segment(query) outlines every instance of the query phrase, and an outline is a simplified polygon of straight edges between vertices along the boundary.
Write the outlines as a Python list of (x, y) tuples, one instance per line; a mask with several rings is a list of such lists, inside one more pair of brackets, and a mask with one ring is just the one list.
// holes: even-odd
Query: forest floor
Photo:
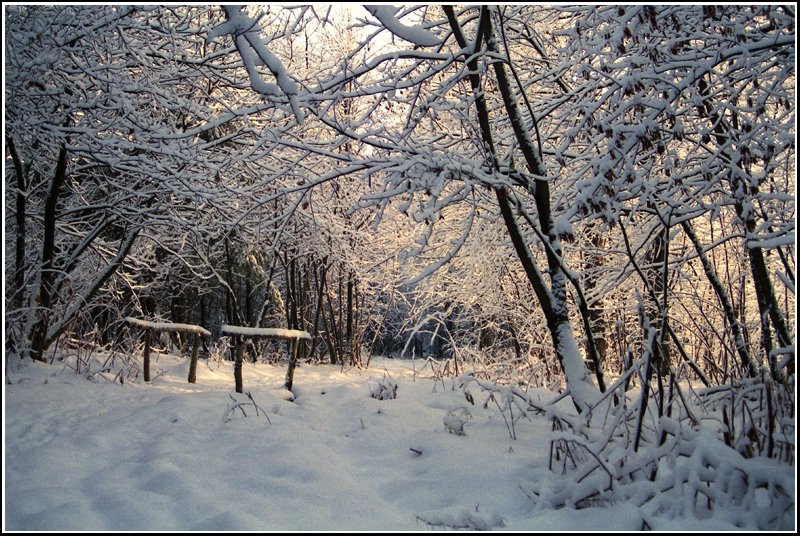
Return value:
[[(497, 405), (470, 405), (451, 379), (434, 381), (421, 361), (373, 359), (368, 371), (328, 365), (299, 365), (295, 375), (294, 401), (282, 387), (286, 365), (252, 364), (244, 365), (244, 387), (253, 397), (234, 393), (231, 362), (200, 361), (196, 384), (187, 384), (188, 360), (161, 354), (152, 365), (158, 376), (151, 382), (111, 383), (98, 374), (77, 374), (63, 363), (35, 364), (7, 356), (4, 413), (4, 530), (139, 531), (233, 531), (237, 530), (402, 531), (454, 528), (526, 531), (637, 531), (644, 525), (637, 507), (623, 503), (577, 510), (536, 508), (521, 484), (526, 481), (560, 477), (548, 470), (551, 424), (545, 417), (532, 414), (516, 423), (514, 440)], [(726, 511), (716, 512), (704, 519), (667, 513), (647, 521), (654, 530), (740, 530), (726, 520)], [(378, 400), (369, 395), (383, 384), (391, 388), (389, 377), (397, 386), (396, 399)], [(464, 435), (455, 434), (462, 416)]]

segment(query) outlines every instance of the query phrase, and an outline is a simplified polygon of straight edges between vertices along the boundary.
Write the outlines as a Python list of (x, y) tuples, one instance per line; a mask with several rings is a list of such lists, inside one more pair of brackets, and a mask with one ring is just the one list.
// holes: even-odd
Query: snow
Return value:
[[(278, 56), (271, 51), (260, 35), (260, 26), (258, 22), (250, 17), (242, 11), (243, 6), (238, 5), (222, 6), (226, 13), (228, 21), (211, 30), (206, 38), (210, 41), (225, 34), (231, 34), (248, 73), (253, 90), (266, 97), (285, 96), (288, 100), (293, 113), (298, 124), (303, 124), (304, 117), (297, 98), (299, 91), (299, 86), (291, 77)], [(266, 66), (276, 79), (277, 85), (265, 82), (256, 67), (260, 65)]]
[(144, 329), (148, 329), (160, 332), (164, 331), (183, 332), (200, 334), (209, 338), (212, 334), (206, 329), (196, 325), (179, 323), (164, 323), (154, 322), (125, 316), (124, 321), (129, 324)]
[(767, 238), (750, 238), (747, 243), (747, 246), (752, 249), (773, 249), (785, 246), (793, 246), (796, 242), (796, 238), (793, 232)]
[[(200, 530), (210, 531), (237, 530), (403, 531), (449, 528), (522, 530), (641, 530), (642, 514), (630, 503), (618, 503), (577, 510), (534, 507), (522, 483), (559, 479), (547, 469), (551, 421), (541, 415), (516, 422), (517, 441), (511, 439), (503, 417), (493, 404), (469, 404), (453, 380), (437, 381), (414, 374), (411, 361), (372, 358), (373, 368), (342, 370), (337, 366), (300, 364), (295, 374), (295, 401), (283, 396), (283, 366), (245, 363), (245, 373), (258, 414), (246, 394), (234, 394), (231, 362), (200, 362), (197, 384), (185, 383), (189, 360), (162, 354), (156, 364), (165, 371), (149, 384), (129, 380), (122, 385), (72, 373), (64, 364), (21, 363), (11, 355), (5, 388), (5, 530), (143, 531)], [(701, 520), (666, 511), (649, 515), (647, 521), (656, 530), (736, 530), (724, 510)], [(370, 389), (389, 375), (398, 386), (397, 399), (381, 400), (370, 397)], [(449, 432), (447, 424), (461, 428), (463, 435)]]
[(387, 5), (366, 5), (365, 8), (376, 18), (381, 22), (381, 24), (393, 34), (411, 43), (422, 47), (439, 45), (440, 41), (434, 34), (422, 28), (413, 26), (407, 26), (401, 23), (396, 17), (398, 8)]
[(269, 337), (285, 339), (313, 339), (307, 331), (286, 329), (282, 328), (259, 328), (223, 325), (221, 329), (222, 333), (228, 335), (239, 335), (253, 337)]
[(585, 365), (571, 328), (568, 324), (560, 324), (558, 328), (558, 340), (563, 357), (562, 365), (572, 397), (582, 409), (588, 409), (599, 401), (601, 397), (599, 389), (593, 384)]

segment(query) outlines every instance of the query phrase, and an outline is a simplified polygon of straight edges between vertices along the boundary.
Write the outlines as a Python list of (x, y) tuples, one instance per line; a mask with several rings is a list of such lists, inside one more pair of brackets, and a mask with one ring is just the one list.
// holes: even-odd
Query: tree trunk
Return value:
[[(545, 180), (535, 179), (531, 187), (539, 218), (539, 224), (549, 243), (546, 248), (551, 282), (549, 290), (535, 263), (515, 219), (514, 211), (506, 187), (495, 188), (495, 193), (504, 222), (515, 250), (543, 310), (557, 357), (576, 407), (580, 411), (589, 408), (599, 395), (598, 389), (592, 384), (577, 346), (569, 320), (566, 291), (566, 279), (561, 266), (560, 248), (554, 229), (550, 211), (549, 184)], [(502, 63), (496, 60), (493, 65), (506, 112), (531, 174), (540, 177), (544, 175), (541, 161), (529, 137), (511, 92), (510, 84)], [(478, 64), (473, 53), (468, 63), (470, 82), (475, 96), (475, 101), (482, 138), (491, 159), (489, 163), (496, 172), (499, 168), (492, 136), (488, 110), (480, 84)], [(489, 51), (496, 53), (489, 8), (484, 6), (481, 13), (474, 51), (478, 50), (484, 33)], [(467, 44), (452, 7), (446, 5), (444, 9), (460, 47), (466, 50)]]
[(292, 339), (291, 343), (290, 354), (290, 359), (285, 382), (285, 388), (291, 391), (293, 384), (294, 371), (296, 367), (298, 347), (300, 343), (299, 339)]
[(513, 324), (509, 321), (508, 327), (515, 353), (515, 355), (518, 361), (521, 361), (522, 357), (521, 345), (520, 345), (518, 337), (515, 329), (514, 328)]
[(316, 269), (313, 270), (314, 276), (316, 280), (315, 291), (317, 292), (316, 309), (314, 315), (312, 344), (309, 353), (312, 357), (315, 353), (319, 332), (319, 327), (324, 305), (323, 298), (323, 290), (325, 275), (327, 268), (326, 264), (327, 258), (324, 258), (320, 263), (320, 272), (318, 275)]
[(652, 267), (644, 269), (648, 279), (647, 283), (653, 289), (655, 302), (651, 304), (648, 314), (652, 328), (659, 334), (659, 338), (654, 349), (651, 357), (654, 361), (656, 372), (661, 376), (668, 375), (670, 359), (667, 342), (667, 311), (664, 305), (660, 305), (659, 301), (666, 302), (665, 296), (668, 290), (667, 279), (668, 245), (668, 237), (669, 229), (665, 226), (654, 238), (646, 255), (645, 264)]
[(45, 202), (43, 221), (44, 232), (42, 250), (42, 258), (37, 306), (40, 310), (37, 322), (33, 329), (32, 344), (32, 356), (34, 360), (45, 361), (43, 354), (47, 346), (47, 334), (49, 326), (49, 315), (52, 304), (55, 275), (55, 268), (54, 264), (57, 206), (62, 187), (66, 179), (67, 159), (67, 151), (66, 146), (62, 144), (59, 154), (55, 171), (49, 185)]
[(229, 323), (233, 325), (241, 325), (238, 312), (238, 309), (234, 293), (233, 274), (233, 260), (231, 256), (228, 237), (226, 236), (224, 244), (226, 257), (226, 283), (225, 287), (226, 297), (226, 315)]
[(255, 326), (254, 307), (252, 292), (252, 287), (251, 283), (249, 279), (245, 279), (245, 296), (244, 313), (246, 320), (247, 326)]
[(737, 213), (745, 224), (747, 238), (745, 243), (747, 250), (761, 319), (762, 333), (762, 344), (768, 361), (771, 374), (776, 381), (782, 381), (783, 375), (778, 365), (772, 341), (770, 321), (776, 332), (778, 343), (781, 347), (788, 347), (792, 342), (770, 278), (762, 248), (750, 244), (750, 238), (756, 229), (756, 223), (753, 218), (748, 218), (741, 202), (737, 200), (736, 207)]
[[(311, 261), (307, 259), (303, 264), (303, 269), (299, 272), (300, 280), (298, 285), (299, 289), (301, 306), (299, 310), (298, 330), (307, 330), (310, 310), (309, 302), (311, 278), (310, 272), (310, 268)], [(298, 359), (304, 359), (308, 357), (306, 353), (308, 349), (305, 345), (300, 345), (298, 352)]]
[[(594, 334), (595, 343), (599, 365), (604, 368), (608, 351), (608, 341), (607, 337), (608, 323), (603, 305), (601, 300), (595, 299), (594, 303), (588, 306), (588, 322), (590, 327), (590, 331)], [(596, 251), (594, 251), (588, 255), (584, 263), (584, 271), (590, 272), (598, 268), (603, 265), (604, 261), (603, 255), (599, 251), (603, 250), (605, 246), (605, 239), (603, 234), (593, 229), (590, 232), (590, 240)], [(585, 278), (585, 289), (587, 296), (591, 294), (596, 287), (598, 277), (591, 275)]]
[(346, 341), (345, 351), (349, 358), (351, 365), (355, 365), (355, 359), (354, 350), (352, 342), (353, 336), (353, 311), (354, 307), (353, 294), (353, 273), (348, 273), (347, 286), (346, 325), (345, 337)]

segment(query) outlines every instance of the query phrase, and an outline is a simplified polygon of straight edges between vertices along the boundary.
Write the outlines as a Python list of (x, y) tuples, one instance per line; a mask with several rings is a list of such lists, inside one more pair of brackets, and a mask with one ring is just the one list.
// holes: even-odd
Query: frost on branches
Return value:
[[(295, 346), (298, 363), (331, 364), (359, 371), (380, 355), (423, 360), (440, 389), (459, 378), (469, 407), (450, 404), (433, 427), (460, 449), (480, 431), (481, 410), (500, 412), (511, 442), (529, 420), (552, 428), (549, 474), (522, 487), (540, 509), (630, 503), (643, 513), (643, 528), (657, 528), (666, 516), (709, 519), (732, 512), (732, 523), (743, 529), (786, 529), (793, 511), (796, 284), (796, 167), (795, 10), (791, 5), (636, 6), (447, 5), (371, 6), (351, 12), (312, 5), (187, 6), (15, 5), (6, 9), (5, 167), (6, 350), (47, 364), (78, 348), (99, 347), (136, 356), (137, 340), (124, 318), (159, 318), (159, 323), (132, 322), (150, 330), (194, 326), (211, 336), (220, 364), (230, 338), (255, 338), (247, 353), (280, 356), (263, 336), (308, 340)], [(430, 527), (497, 528), (505, 521), (471, 505), (419, 514)], [(397, 384), (387, 379), (369, 393), (391, 413)], [(126, 362), (125, 384), (135, 380), (135, 356)]]
[[(212, 40), (223, 35), (231, 35), (248, 73), (253, 90), (265, 97), (282, 97), (287, 99), (298, 124), (302, 124), (304, 117), (297, 98), (299, 90), (297, 83), (291, 77), (278, 57), (270, 50), (261, 35), (262, 31), (258, 22), (243, 12), (244, 6), (231, 5), (223, 6), (228, 20), (209, 32), (207, 39)], [(275, 78), (277, 85), (265, 82), (257, 66), (266, 66)]]

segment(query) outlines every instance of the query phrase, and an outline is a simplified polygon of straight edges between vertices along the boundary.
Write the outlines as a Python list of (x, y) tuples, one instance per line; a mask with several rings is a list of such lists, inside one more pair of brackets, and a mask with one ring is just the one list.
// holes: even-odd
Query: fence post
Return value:
[(146, 328), (145, 333), (145, 344), (144, 348), (143, 371), (143, 375), (145, 383), (150, 381), (150, 358), (151, 336), (151, 330)]
[(188, 379), (188, 383), (196, 383), (196, 373), (199, 350), (202, 335), (199, 333), (195, 333), (189, 371)]
[(285, 384), (285, 388), (288, 390), (292, 390), (293, 381), (293, 377), (297, 359), (297, 353), (299, 344), (299, 339), (294, 337), (291, 341), (290, 359), (289, 366), (287, 372)]
[(234, 376), (235, 378), (235, 391), (238, 393), (243, 393), (243, 386), (242, 371), (244, 347), (244, 342), (237, 337), (236, 339), (235, 354)]

